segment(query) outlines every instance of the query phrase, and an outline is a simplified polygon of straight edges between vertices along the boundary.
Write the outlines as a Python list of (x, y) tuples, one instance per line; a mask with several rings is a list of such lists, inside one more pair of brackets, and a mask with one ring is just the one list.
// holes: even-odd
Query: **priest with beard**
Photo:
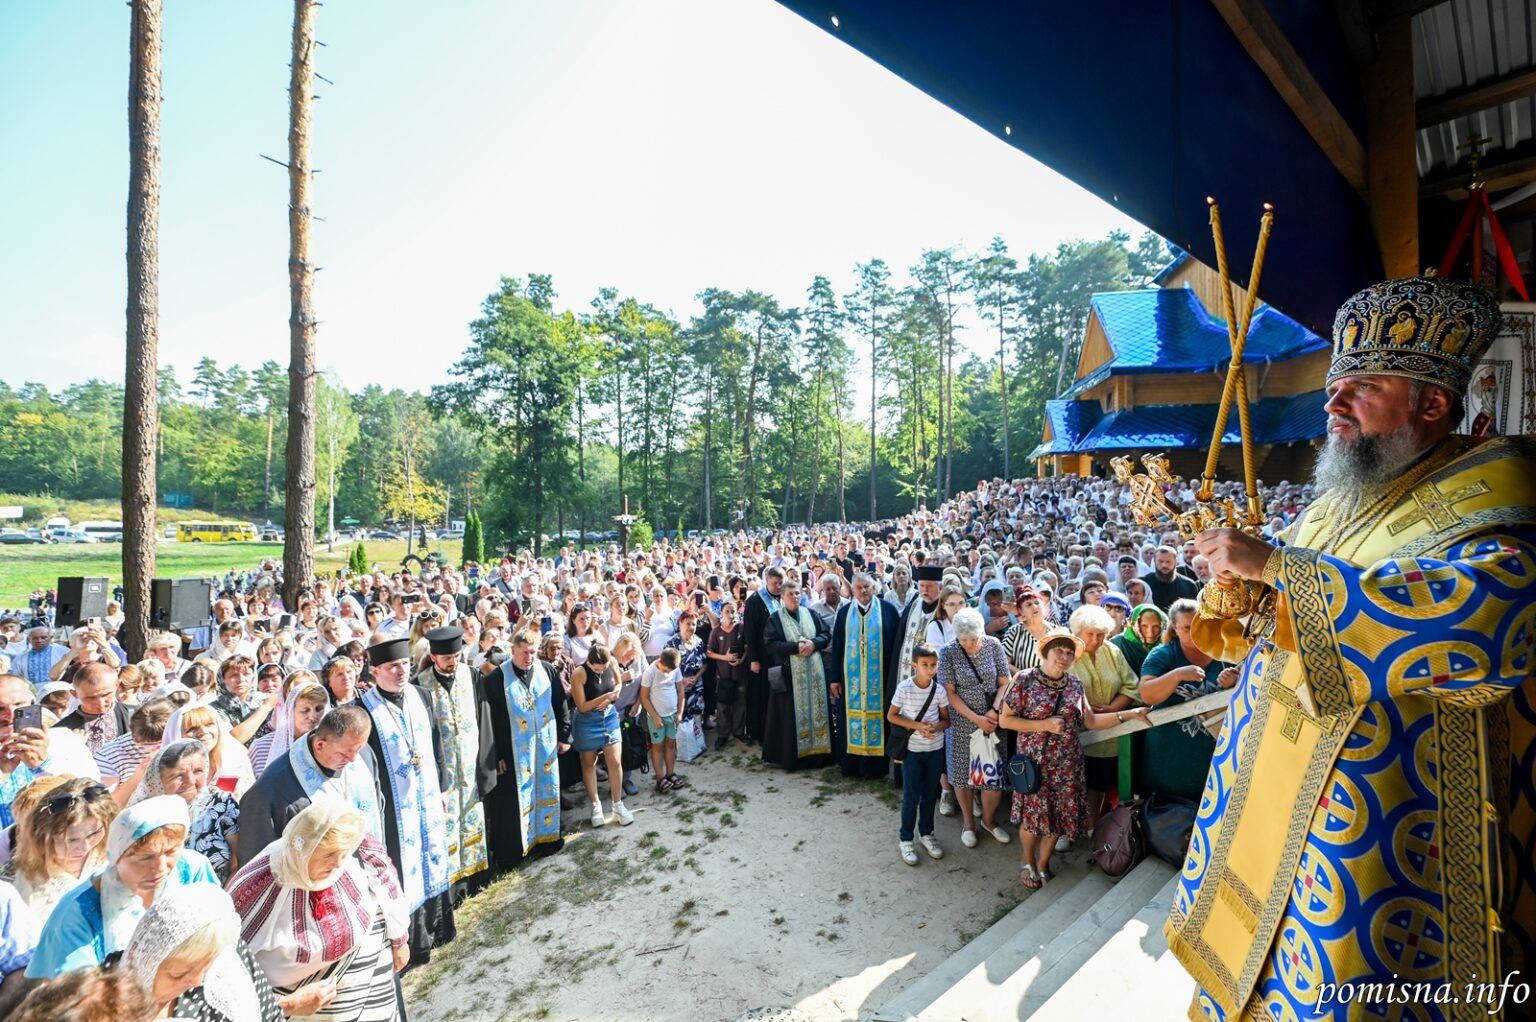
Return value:
[(559, 756), (569, 748), (571, 726), (568, 699), (554, 666), (537, 656), (538, 631), (530, 626), (518, 630), (512, 638), (510, 659), (499, 649), (483, 664), (479, 685), (483, 717), (489, 724), (489, 739), (482, 744), (479, 777), (486, 819), (488, 847), (493, 871), (501, 874), (526, 860), (552, 854), (562, 849)]
[(876, 598), (874, 581), (870, 575), (861, 571), (852, 578), (852, 600), (837, 608), (828, 655), (828, 688), (835, 716), (843, 725), (834, 731), (834, 749), (843, 776), (857, 778), (879, 778), (887, 773), (885, 718), (890, 694), (895, 690), (898, 614), (890, 604)]
[(477, 779), (481, 740), (478, 701), (470, 668), (461, 661), (460, 653), (464, 645), (464, 629), (445, 625), (428, 631), (425, 636), (429, 645), (428, 665), (416, 676), (416, 685), (427, 695), (436, 716), (441, 742), (443, 771), (451, 782), (443, 789), (450, 878), (459, 897), (478, 891), (488, 880), (484, 814)]
[(400, 874), (402, 892), (411, 911), (409, 938), (412, 966), (427, 963), (432, 949), (450, 942), (456, 934), (450, 885), (450, 860), (442, 795), (454, 783), (446, 768), (441, 732), (432, 702), (417, 685), (410, 685), (410, 641), (406, 638), (378, 640), (367, 650), (375, 685), (358, 700), (373, 722), (368, 743), (378, 768), (386, 847)]
[(1536, 452), (1530, 437), (1482, 438), (1456, 435), (1473, 369), (1498, 333), (1500, 313), (1493, 294), (1439, 277), (1376, 284), (1345, 302), (1333, 324), (1333, 358), (1326, 381), (1328, 435), (1315, 472), (1321, 494), (1278, 545), (1235, 529), (1209, 529), (1194, 540), (1221, 583), (1251, 585), (1264, 599), (1246, 621), (1197, 615), (1191, 638), (1210, 657), (1244, 663), (1214, 757), (1165, 931), (1170, 949), (1199, 983), (1191, 1014), (1216, 1021), (1259, 1016), (1352, 1020), (1361, 1014), (1347, 993), (1402, 974), (1420, 992), (1412, 1013), (1426, 1022), (1497, 1015), (1494, 999), (1456, 1001), (1458, 996), (1530, 970), (1536, 961), (1536, 792), (1536, 678), (1531, 647), (1536, 615)]

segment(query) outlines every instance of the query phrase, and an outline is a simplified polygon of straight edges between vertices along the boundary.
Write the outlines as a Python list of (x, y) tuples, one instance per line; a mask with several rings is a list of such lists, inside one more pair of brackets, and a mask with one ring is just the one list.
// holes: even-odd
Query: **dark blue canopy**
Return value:
[[(1122, 0), (1118, 3), (1027, 0), (779, 0), (973, 121), (1112, 204), (1212, 267), (1216, 265), (1204, 197), (1219, 199), (1234, 276), (1247, 277), (1263, 202), (1275, 204), (1278, 218), (1259, 292), (1264, 299), (1324, 337), (1330, 335), (1333, 312), (1349, 295), (1384, 276), (1364, 201), (1344, 179), (1253, 61), (1209, 0)], [(1358, 137), (1364, 137), (1361, 94), (1330, 5), (1308, 0), (1268, 0), (1266, 6)]]

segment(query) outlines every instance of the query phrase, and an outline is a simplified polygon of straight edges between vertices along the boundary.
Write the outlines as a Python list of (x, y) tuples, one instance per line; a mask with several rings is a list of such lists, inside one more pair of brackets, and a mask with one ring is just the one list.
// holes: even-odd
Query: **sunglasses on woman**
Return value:
[(111, 793), (103, 786), (94, 784), (86, 786), (81, 792), (66, 793), (50, 797), (39, 806), (40, 810), (54, 815), (66, 812), (78, 802), (94, 804), (111, 797)]

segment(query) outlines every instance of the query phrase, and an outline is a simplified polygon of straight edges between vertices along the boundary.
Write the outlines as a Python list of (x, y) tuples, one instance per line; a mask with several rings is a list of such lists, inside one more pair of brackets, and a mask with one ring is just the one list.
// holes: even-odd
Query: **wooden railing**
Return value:
[(1183, 703), (1149, 710), (1146, 722), (1139, 718), (1121, 723), (1110, 729), (1082, 731), (1079, 736), (1082, 745), (1087, 746), (1199, 715), (1205, 729), (1214, 736), (1219, 732), (1224, 715), (1233, 697), (1234, 689), (1222, 689)]

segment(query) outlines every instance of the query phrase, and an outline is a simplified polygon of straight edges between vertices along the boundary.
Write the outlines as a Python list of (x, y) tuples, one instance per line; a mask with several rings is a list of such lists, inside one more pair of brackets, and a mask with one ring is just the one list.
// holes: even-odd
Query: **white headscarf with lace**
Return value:
[(208, 927), (220, 927), (231, 938), (207, 971), (202, 984), (202, 995), (207, 1004), (232, 1022), (261, 1022), (261, 1003), (248, 968), (235, 949), (241, 924), (230, 896), (214, 884), (200, 883), (173, 887), (161, 893), (137, 924), (124, 957), (124, 965), (146, 991), (152, 991), (157, 973), (164, 962), (175, 957), (177, 952), (188, 940)]

